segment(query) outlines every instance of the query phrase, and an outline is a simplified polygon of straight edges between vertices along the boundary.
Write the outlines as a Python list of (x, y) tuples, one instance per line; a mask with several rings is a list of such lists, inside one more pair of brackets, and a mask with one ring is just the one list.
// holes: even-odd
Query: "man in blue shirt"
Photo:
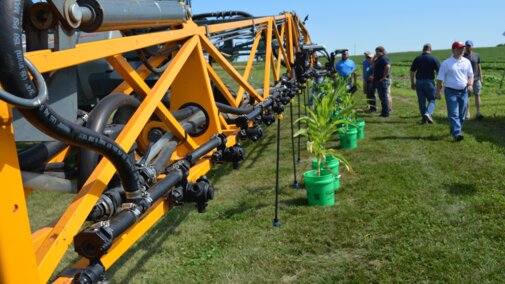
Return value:
[[(423, 46), (423, 53), (415, 58), (411, 66), (410, 72), (411, 84), (411, 88), (416, 91), (418, 98), (419, 108), (422, 119), (421, 124), (429, 123), (432, 124), (433, 122), (432, 116), (436, 105), (436, 97), (435, 99), (436, 92), (434, 80), (436, 71), (438, 73), (440, 66), (439, 60), (431, 54), (432, 49), (430, 44), (428, 43)], [(427, 101), (429, 105), (426, 105)]]
[[(346, 50), (342, 52), (342, 56), (341, 60), (338, 61), (335, 68), (336, 68), (337, 73), (343, 78), (347, 80), (348, 80), (348, 90), (350, 90), (351, 86), (355, 86), (356, 85), (357, 75), (355, 71), (356, 71), (356, 66), (353, 60), (349, 58), (349, 55), (347, 50)], [(352, 77), (350, 76), (352, 73)]]
[(369, 50), (364, 53), (365, 58), (362, 63), (363, 89), (364, 94), (366, 95), (369, 107), (368, 111), (373, 112), (377, 111), (376, 104), (375, 94), (373, 84), (373, 55)]
[(374, 87), (377, 91), (381, 102), (381, 108), (382, 106), (380, 117), (388, 117), (390, 112), (390, 105), (389, 101), (388, 94), (389, 87), (391, 83), (391, 63), (389, 59), (386, 55), (386, 51), (384, 47), (379, 46), (375, 49), (376, 55), (376, 59), (374, 63), (373, 77)]

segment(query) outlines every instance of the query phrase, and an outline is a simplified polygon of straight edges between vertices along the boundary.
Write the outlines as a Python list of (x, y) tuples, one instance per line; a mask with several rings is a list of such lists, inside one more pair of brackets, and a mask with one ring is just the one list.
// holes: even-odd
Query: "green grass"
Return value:
[[(212, 282), (427, 282), (486, 282), (503, 283), (505, 279), (505, 216), (505, 181), (502, 175), (505, 170), (504, 146), (505, 142), (505, 102), (498, 96), (484, 97), (484, 114), (492, 114), (492, 104), (499, 103), (499, 116), (481, 121), (469, 121), (465, 126), (466, 139), (457, 145), (449, 137), (443, 103), (439, 103), (436, 114), (437, 125), (419, 125), (415, 95), (411, 90), (394, 89), (395, 102), (393, 116), (383, 120), (375, 115), (362, 115), (367, 121), (367, 137), (355, 151), (344, 151), (358, 173), (354, 176), (345, 173), (342, 178), (342, 190), (336, 194), (337, 206), (330, 208), (308, 207), (304, 190), (291, 189), (292, 175), (289, 120), (283, 120), (280, 215), (282, 226), (279, 230), (271, 228), (274, 206), (275, 128), (270, 128), (262, 141), (247, 145), (247, 158), (238, 172), (227, 166), (218, 166), (208, 175), (218, 191), (206, 214), (199, 214), (190, 206), (178, 208), (160, 223), (107, 274), (114, 283)], [(309, 167), (310, 158), (303, 152), (303, 163), (298, 170), (299, 175)]]
[[(366, 121), (366, 140), (360, 140), (358, 150), (342, 150), (353, 166), (357, 175), (343, 173), (340, 191), (336, 193), (336, 206), (329, 208), (307, 206), (305, 189), (292, 190), (293, 179), (289, 122), (289, 111), (282, 123), (280, 219), (282, 224), (280, 229), (272, 228), (275, 176), (275, 126), (267, 129), (265, 137), (257, 143), (245, 143), (247, 157), (238, 171), (227, 165), (216, 166), (208, 175), (216, 189), (215, 200), (211, 201), (206, 214), (198, 214), (192, 205), (175, 208), (106, 273), (111, 283), (183, 283), (344, 282), (367, 283), (398, 282), (505, 283), (505, 148), (505, 97), (484, 89), (482, 113), (488, 117), (482, 121), (470, 120), (464, 126), (465, 141), (457, 144), (450, 139), (444, 101), (438, 101), (434, 125), (420, 125), (415, 92), (401, 87), (405, 83), (402, 78), (395, 78), (401, 88), (393, 87), (394, 109), (391, 118), (384, 119), (368, 114), (360, 114)], [(53, 219), (40, 213), (46, 210), (56, 211), (57, 197), (44, 194), (35, 194), (28, 198), (34, 225)], [(298, 168), (298, 177), (311, 166), (302, 140), (302, 163)], [(65, 263), (75, 257), (70, 253)], [(339, 144), (335, 138), (334, 147)]]

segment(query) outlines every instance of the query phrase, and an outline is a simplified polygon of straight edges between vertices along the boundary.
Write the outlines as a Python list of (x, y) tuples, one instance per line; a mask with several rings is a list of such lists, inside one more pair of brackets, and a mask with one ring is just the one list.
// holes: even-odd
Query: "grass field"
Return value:
[[(474, 51), (480, 54), (481, 58), (481, 64), (484, 76), (484, 84), (488, 92), (504, 94), (505, 92), (500, 88), (505, 72), (505, 46), (495, 47), (474, 48)], [(392, 66), (393, 76), (395, 86), (401, 88), (408, 88), (410, 85), (409, 77), (411, 64), (415, 57), (422, 53), (420, 52), (405, 52), (388, 54), (393, 64)], [(447, 49), (448, 50), (435, 50), (432, 54), (438, 58), (441, 62), (450, 56), (451, 56), (451, 50)], [(352, 58), (359, 66), (365, 57), (362, 56), (353, 56)]]
[[(268, 128), (264, 138), (256, 143), (245, 143), (247, 156), (238, 172), (227, 165), (216, 166), (208, 176), (216, 189), (215, 199), (210, 203), (207, 213), (199, 215), (191, 205), (177, 208), (161, 221), (106, 274), (110, 283), (213, 283), (314, 282), (321, 283), (346, 282), (365, 283), (400, 282), (505, 283), (505, 115), (505, 96), (483, 89), (483, 113), (487, 118), (481, 121), (471, 120), (464, 125), (465, 141), (455, 144), (450, 137), (443, 100), (438, 102), (434, 125), (420, 125), (415, 92), (405, 88), (404, 78), (395, 73), (397, 84), (393, 87), (394, 109), (391, 118), (385, 119), (369, 114), (360, 114), (366, 121), (366, 139), (360, 141), (358, 149), (342, 151), (355, 168), (356, 176), (343, 172), (341, 190), (336, 193), (336, 206), (329, 208), (309, 207), (306, 203), (305, 189), (295, 190), (291, 187), (293, 179), (289, 122), (289, 111), (282, 123), (280, 220), (283, 226), (279, 229), (272, 228), (275, 176), (275, 127)], [(50, 214), (39, 214), (45, 209), (56, 215), (58, 202), (54, 195), (35, 193), (29, 199), (33, 228), (51, 219)], [(310, 160), (302, 141), (302, 162), (297, 171), (299, 177), (309, 168)], [(261, 67), (253, 72), (253, 81), (261, 77)], [(69, 253), (66, 263), (76, 257)], [(392, 54), (393, 62), (400, 61)], [(393, 66), (394, 73), (401, 69)], [(333, 146), (339, 146), (336, 138)]]

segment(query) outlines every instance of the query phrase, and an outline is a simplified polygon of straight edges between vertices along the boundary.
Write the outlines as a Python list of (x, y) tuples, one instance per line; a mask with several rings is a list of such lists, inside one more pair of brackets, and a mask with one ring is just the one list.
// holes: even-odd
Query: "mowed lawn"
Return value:
[[(238, 171), (227, 165), (219, 165), (208, 175), (217, 190), (206, 214), (198, 214), (192, 205), (176, 208), (158, 224), (106, 274), (111, 283), (180, 283), (347, 282), (396, 282), (505, 283), (505, 96), (483, 95), (485, 121), (467, 121), (464, 127), (465, 140), (457, 144), (450, 139), (444, 101), (438, 101), (435, 125), (420, 125), (415, 94), (412, 90), (393, 88), (394, 109), (391, 117), (386, 119), (370, 114), (360, 114), (366, 121), (366, 139), (359, 141), (359, 149), (342, 151), (354, 167), (356, 174), (343, 173), (334, 208), (308, 207), (305, 189), (294, 190), (291, 186), (293, 180), (289, 115), (282, 121), (280, 217), (282, 228), (272, 228), (274, 205), (276, 131), (275, 126), (270, 127), (262, 141), (246, 144), (247, 157)], [(302, 162), (297, 171), (299, 177), (309, 168), (310, 160), (302, 140)], [(339, 144), (336, 137), (334, 147)]]

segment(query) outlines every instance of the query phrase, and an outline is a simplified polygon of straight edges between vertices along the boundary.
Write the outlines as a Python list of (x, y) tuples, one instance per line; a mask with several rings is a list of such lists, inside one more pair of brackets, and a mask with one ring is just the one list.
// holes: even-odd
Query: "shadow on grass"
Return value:
[[(184, 221), (191, 211), (195, 210), (194, 205), (193, 204), (182, 207), (176, 207), (165, 217), (156, 224), (143, 239), (136, 243), (136, 245), (126, 253), (108, 270), (107, 274), (110, 278), (114, 278), (114, 274), (127, 262), (131, 265), (132, 269), (129, 270), (127, 274), (120, 283), (129, 283), (132, 278), (141, 271), (142, 267), (147, 263), (150, 258), (160, 251), (160, 248), (167, 238), (174, 234), (176, 228)], [(133, 263), (133, 256), (138, 253), (141, 247), (145, 252), (142, 257), (141, 257)]]
[[(479, 142), (489, 142), (501, 147), (505, 147), (505, 116), (489, 116), (481, 120), (471, 119), (464, 122), (463, 128), (463, 132), (473, 136)], [(447, 117), (435, 117), (437, 123), (445, 125), (449, 128), (449, 123)]]
[(443, 140), (448, 136), (446, 135), (432, 135), (428, 136), (391, 136), (375, 137), (371, 139), (379, 141), (386, 140), (417, 140), (434, 141), (438, 141)]
[(448, 186), (448, 192), (453, 195), (461, 196), (465, 196), (472, 195), (476, 194), (477, 190), (475, 186), (475, 185), (472, 184), (456, 183)]
[(242, 201), (237, 207), (226, 210), (221, 217), (221, 218), (225, 219), (229, 219), (235, 216), (235, 215), (239, 215), (249, 211), (256, 211), (270, 206), (272, 204), (265, 204), (251, 205), (247, 203), (249, 202), (243, 201)]
[(275, 135), (271, 135), (260, 140), (255, 143), (253, 148), (249, 150), (249, 154), (247, 154), (246, 158), (242, 162), (243, 164), (247, 162), (248, 164), (245, 168), (249, 169), (250, 168), (254, 167), (257, 160), (264, 155), (264, 152), (269, 145), (276, 139), (276, 133)]
[(366, 120), (366, 124), (386, 124), (384, 123), (393, 124), (409, 124), (416, 125), (410, 120), (409, 120), (402, 118), (395, 118), (387, 117), (389, 118), (376, 117), (379, 119), (375, 120)]
[(308, 203), (308, 201), (306, 197), (300, 197), (291, 199), (287, 200), (284, 200), (280, 202), (282, 204), (287, 206), (300, 207), (300, 206), (304, 207), (309, 206)]

